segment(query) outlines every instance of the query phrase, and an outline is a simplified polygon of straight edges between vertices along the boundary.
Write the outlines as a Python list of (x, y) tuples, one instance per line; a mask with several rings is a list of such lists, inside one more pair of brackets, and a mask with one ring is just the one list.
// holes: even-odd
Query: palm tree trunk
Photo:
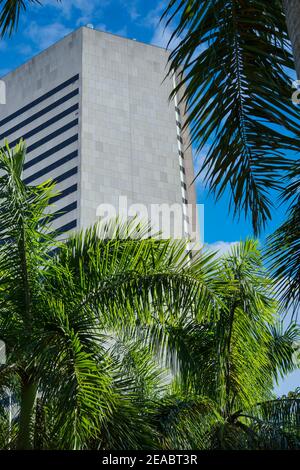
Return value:
[(30, 379), (26, 378), (22, 380), (21, 393), (21, 402), (20, 417), (19, 430), (17, 442), (17, 450), (27, 450), (32, 448), (31, 429), (31, 423), (33, 412), (37, 391), (37, 384)]
[(300, 0), (283, 0), (283, 5), (286, 16), (288, 31), (293, 48), (294, 57), (297, 75), (300, 80)]

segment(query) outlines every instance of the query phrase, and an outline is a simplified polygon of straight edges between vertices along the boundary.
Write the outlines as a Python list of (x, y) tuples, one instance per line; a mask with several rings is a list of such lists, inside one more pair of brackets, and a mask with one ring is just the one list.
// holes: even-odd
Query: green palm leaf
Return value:
[(172, 95), (180, 91), (188, 113), (185, 125), (190, 125), (193, 141), (200, 152), (209, 147), (200, 172), (204, 172), (206, 181), (211, 191), (219, 198), (228, 190), (231, 196), (231, 205), (238, 216), (242, 211), (251, 215), (254, 230), (257, 234), (271, 217), (271, 194), (281, 188), (280, 177), (292, 164), (286, 156), (287, 152), (299, 151), (299, 135), (300, 114), (291, 101), (290, 73), (294, 66), (281, 1), (239, 0), (171, 0), (163, 17), (169, 25), (173, 19), (175, 27), (172, 39), (176, 37), (179, 43), (170, 54), (169, 73), (177, 75), (177, 86)]
[(38, 0), (0, 0), (1, 11), (0, 14), (0, 34), (2, 37), (6, 34), (11, 35), (18, 25), (19, 19), (21, 12), (26, 10), (29, 4), (38, 4), (42, 3)]
[(268, 237), (268, 243), (266, 251), (266, 255), (269, 259), (270, 267), (277, 282), (277, 290), (285, 309), (291, 307), (296, 315), (300, 305), (300, 166), (298, 161), (291, 169), (288, 176), (287, 185), (283, 194), (283, 202), (289, 201), (289, 206), (286, 220), (272, 235)]

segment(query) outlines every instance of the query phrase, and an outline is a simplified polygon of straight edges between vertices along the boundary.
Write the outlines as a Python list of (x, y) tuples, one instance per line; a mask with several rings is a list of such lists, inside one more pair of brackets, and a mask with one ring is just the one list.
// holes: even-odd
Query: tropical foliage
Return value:
[(273, 299), (272, 286), (265, 273), (256, 243), (249, 240), (233, 250), (230, 255), (221, 260), (208, 253), (197, 253), (191, 261), (184, 243), (147, 237), (148, 228), (134, 222), (123, 224), (119, 221), (99, 225), (59, 243), (52, 225), (49, 203), (55, 189), (50, 181), (35, 187), (25, 185), (21, 180), (26, 148), (21, 142), (14, 150), (7, 148), (0, 153), (0, 292), (0, 338), (6, 343), (7, 361), (0, 368), (0, 439), (2, 448), (83, 449), (270, 448), (297, 448), (299, 444), (299, 399), (297, 394), (287, 401), (274, 399), (272, 388), (278, 377), (297, 368), (299, 332), (295, 325), (283, 332), (277, 325), (276, 304)]
[(287, 220), (270, 236), (267, 251), (267, 255), (270, 261), (270, 266), (274, 274), (275, 279), (278, 279), (278, 290), (284, 304), (284, 308), (292, 307), (295, 314), (299, 310), (300, 304), (300, 160), (292, 168), (286, 180), (286, 186), (282, 196), (283, 202), (288, 202), (289, 206)]
[[(170, 58), (170, 74), (176, 73), (177, 87), (187, 104), (187, 122), (200, 152), (209, 149), (201, 169), (211, 190), (219, 198), (228, 190), (235, 214), (250, 213), (255, 234), (259, 232), (270, 218), (274, 193), (279, 191), (290, 204), (288, 219), (270, 239), (269, 252), (273, 271), (280, 280), (274, 284), (268, 279), (257, 244), (250, 240), (233, 249), (229, 255), (219, 259), (210, 254), (198, 253), (190, 260), (183, 243), (147, 238), (147, 228), (135, 223), (98, 225), (59, 243), (52, 225), (50, 201), (56, 189), (50, 181), (36, 187), (25, 186), (21, 180), (26, 148), (21, 143), (15, 150), (3, 149), (0, 156), (0, 335), (7, 347), (7, 362), (0, 366), (0, 447), (12, 449), (283, 449), (300, 448), (300, 390), (278, 400), (273, 394), (274, 382), (299, 366), (299, 328), (293, 323), (285, 330), (278, 318), (278, 306), (274, 300), (274, 292), (279, 288), (286, 306), (299, 303), (299, 166), (290, 155), (299, 151), (299, 110), (291, 105), (290, 73), (293, 63), (281, 1), (253, 0), (171, 0), (165, 14), (166, 21), (178, 20), (173, 36), (179, 41)], [(0, 35), (11, 34), (18, 23), (20, 12), (38, 0), (0, 0)]]
[(178, 76), (178, 85), (174, 93), (183, 88), (182, 99), (186, 101), (188, 115), (186, 124), (191, 126), (193, 140), (199, 151), (208, 148), (201, 171), (205, 173), (210, 190), (219, 198), (227, 189), (231, 195), (231, 202), (237, 215), (243, 211), (252, 215), (253, 228), (257, 234), (271, 216), (271, 196), (274, 190), (280, 190), (280, 177), (290, 166), (291, 162), (286, 156), (288, 151), (299, 151), (299, 135), (300, 114), (291, 101), (291, 75), (294, 65), (281, 1), (241, 0), (171, 0), (165, 14), (168, 26), (173, 19), (175, 27), (172, 39), (177, 37), (178, 45), (170, 54), (170, 74), (176, 72)]
[(0, 36), (2, 37), (6, 34), (11, 35), (18, 25), (19, 19), (21, 12), (26, 10), (30, 5), (37, 4), (41, 4), (40, 0), (0, 0), (0, 5), (1, 9), (0, 16)]
[(201, 305), (209, 313), (218, 303), (217, 293), (218, 288), (210, 255), (199, 257), (191, 264), (184, 244), (145, 238), (146, 229), (136, 226), (124, 225), (97, 227), (76, 235), (65, 244), (57, 245), (54, 231), (50, 232), (51, 215), (45, 216), (54, 190), (50, 181), (36, 187), (26, 186), (21, 180), (26, 147), (21, 143), (14, 151), (8, 148), (0, 153), (0, 167), (2, 174), (0, 181), (1, 208), (0, 215), (0, 288), (1, 292), (0, 313), (0, 336), (6, 345), (8, 361), (2, 372), (9, 388), (13, 376), (15, 394), (21, 398), (17, 447), (26, 448), (32, 446), (31, 427), (36, 397), (43, 403), (51, 403), (55, 410), (55, 418), (52, 424), (52, 434), (68, 447), (75, 448), (81, 447), (117, 405), (120, 393), (130, 392), (132, 381), (124, 378), (116, 354), (106, 352), (111, 343), (110, 336), (115, 335), (126, 325), (139, 321), (146, 325), (156, 321), (163, 322), (166, 311), (170, 310), (173, 316), (195, 314)]
[(299, 9), (299, 1), (289, 5), (290, 13), (286, 19), (282, 0), (213, 0), (170, 0), (163, 17), (167, 26), (174, 25), (174, 32), (170, 40), (176, 39), (176, 46), (170, 55), (169, 75), (177, 74), (177, 86), (172, 94), (179, 92), (188, 109), (185, 125), (190, 125), (192, 140), (204, 160), (198, 172), (203, 174), (209, 189), (218, 198), (225, 194), (230, 196), (230, 203), (235, 215), (245, 214), (251, 216), (254, 233), (259, 233), (272, 216), (272, 209), (278, 195), (290, 205), (287, 214), (287, 219), (271, 238), (268, 252), (275, 279), (280, 277), (278, 286), (285, 308), (293, 303), (295, 311), (299, 305), (300, 292), (299, 273), (299, 158), (294, 158), (295, 153), (300, 154), (300, 110), (292, 102), (292, 76), (295, 76), (291, 44), (288, 36), (286, 20), (292, 21), (289, 30), (295, 30), (292, 8)]

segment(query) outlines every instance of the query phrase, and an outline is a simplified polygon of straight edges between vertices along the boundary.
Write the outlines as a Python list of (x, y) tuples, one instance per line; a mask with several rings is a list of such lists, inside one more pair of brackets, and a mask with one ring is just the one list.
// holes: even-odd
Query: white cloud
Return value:
[(43, 0), (42, 5), (37, 5), (33, 8), (37, 9), (44, 7), (55, 9), (55, 11), (50, 14), (55, 14), (57, 19), (55, 22), (63, 24), (67, 21), (74, 20), (76, 26), (78, 27), (89, 24), (96, 24), (103, 15), (103, 9), (110, 4), (113, 0), (64, 0), (60, 1), (56, 0)]
[[(198, 174), (202, 167), (209, 149), (209, 145), (206, 145), (202, 150), (201, 152), (197, 152), (197, 148), (193, 147), (194, 163), (194, 168), (195, 176), (198, 175)], [(195, 181), (197, 191), (203, 191), (205, 188), (205, 171), (202, 171), (197, 177)]]
[(163, 25), (163, 24), (159, 23), (155, 28), (155, 30), (153, 36), (151, 40), (151, 44), (165, 48), (170, 47), (174, 47), (174, 44), (176, 47), (176, 42), (172, 40), (172, 44), (169, 45), (170, 37), (171, 39), (172, 32), (171, 28), (167, 27), (166, 29)]
[(22, 44), (22, 43), (18, 45), (17, 46), (16, 48), (18, 52), (19, 53), (24, 56), (29, 56), (33, 54), (34, 52), (31, 45), (29, 44)]
[(205, 245), (204, 249), (207, 251), (210, 251), (217, 252), (217, 256), (221, 256), (229, 252), (230, 252), (231, 248), (238, 245), (239, 243), (238, 241), (234, 242), (217, 241), (217, 242), (210, 244)]
[(124, 37), (127, 37), (128, 35), (128, 30), (126, 24), (125, 26), (119, 29), (120, 30), (112, 31), (112, 32), (117, 35)]
[(165, 1), (159, 1), (155, 7), (151, 10), (148, 13), (144, 19), (143, 17), (143, 22), (144, 26), (151, 27), (156, 26), (158, 23), (160, 19), (166, 5)]
[(131, 20), (134, 21), (136, 20), (141, 16), (137, 9), (138, 8), (134, 5), (133, 5), (128, 9)]
[(154, 8), (142, 19), (140, 23), (145, 27), (150, 28), (154, 30), (153, 35), (151, 40), (151, 44), (165, 48), (169, 45), (169, 48), (174, 48), (179, 43), (179, 39), (175, 38), (170, 45), (169, 42), (172, 35), (173, 29), (169, 26), (165, 27), (165, 21), (160, 21), (166, 6), (166, 2), (160, 0)]
[[(176, 19), (166, 26), (167, 16), (161, 21), (162, 16), (166, 8), (166, 1), (163, 0), (158, 2), (157, 6), (152, 10), (151, 10), (143, 21), (143, 25), (146, 27), (153, 28), (154, 32), (151, 43), (163, 47), (167, 47), (168, 44), (169, 49), (175, 49), (179, 44), (186, 34), (184, 30), (179, 37), (175, 36), (169, 44), (169, 42), (175, 29)], [(198, 46), (190, 60), (192, 61), (197, 55), (203, 51), (207, 47), (204, 45), (200, 45), (202, 46)]]
[(88, 17), (97, 9), (101, 8), (109, 2), (106, 0), (62, 0), (61, 2), (56, 0), (44, 0), (42, 5), (53, 7), (57, 9), (65, 18), (70, 19), (71, 16), (74, 9), (78, 10), (83, 17)]
[(88, 0), (62, 0), (60, 3), (56, 0), (44, 0), (43, 3), (44, 6), (50, 6), (58, 10), (68, 19), (70, 18), (73, 8), (77, 10), (83, 15), (89, 15), (94, 10), (96, 6), (100, 6), (103, 2), (100, 0), (92, 0), (94, 1)]
[(107, 28), (107, 25), (103, 23), (99, 23), (93, 26), (96, 28), (94, 29), (99, 30), (105, 32), (109, 32)]
[(122, 6), (128, 13), (132, 21), (135, 21), (141, 17), (141, 15), (138, 10), (138, 0), (120, 0), (120, 2)]
[(43, 26), (39, 25), (35, 22), (32, 22), (29, 26), (25, 32), (26, 36), (31, 39), (34, 44), (40, 49), (45, 49), (71, 32), (71, 29), (68, 28), (61, 23), (55, 22), (55, 23)]
[(128, 33), (127, 27), (126, 24), (123, 28), (116, 30), (108, 28), (106, 24), (102, 23), (97, 23), (99, 24), (94, 25), (95, 29), (99, 31), (110, 33), (120, 36), (127, 37)]
[(10, 68), (1, 68), (0, 71), (0, 77), (2, 77), (8, 74), (11, 70)]

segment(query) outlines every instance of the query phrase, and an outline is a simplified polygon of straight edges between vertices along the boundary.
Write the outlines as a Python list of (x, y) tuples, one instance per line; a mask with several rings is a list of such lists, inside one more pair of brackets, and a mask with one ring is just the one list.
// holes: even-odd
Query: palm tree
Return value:
[[(227, 191), (230, 196), (230, 205), (238, 216), (243, 212), (251, 216), (254, 232), (258, 234), (272, 216), (273, 200), (286, 189), (287, 180), (291, 182), (289, 196), (294, 202), (298, 191), (294, 182), (295, 174), (299, 177), (299, 159), (295, 160), (294, 155), (300, 150), (300, 111), (292, 102), (291, 77), (294, 71), (294, 63), (288, 33), (289, 28), (298, 72), (300, 67), (300, 50), (299, 46), (300, 30), (300, 0), (285, 0), (283, 5), (281, 0), (213, 0), (171, 0), (164, 14), (168, 26), (174, 20), (175, 26), (172, 38), (176, 37), (180, 41), (170, 55), (170, 74), (177, 73), (177, 86), (172, 94), (180, 90), (188, 111), (186, 125), (191, 125), (192, 139), (200, 153), (209, 148), (199, 172), (203, 172), (210, 191), (214, 193), (217, 200)], [(292, 202), (287, 222), (280, 227), (271, 240), (270, 251), (279, 247), (280, 254), (273, 265), (274, 273), (284, 275), (279, 283), (285, 288), (281, 293), (286, 307), (291, 300), (299, 304), (300, 296), (300, 285), (297, 276), (299, 237), (299, 203)], [(286, 261), (286, 269), (282, 264), (287, 255), (293, 256)], [(293, 229), (287, 234), (286, 229)]]
[(279, 399), (275, 398), (273, 392), (274, 381), (299, 367), (299, 348), (300, 330), (294, 323), (285, 330), (278, 319), (270, 281), (266, 275), (256, 243), (248, 241), (233, 248), (231, 253), (221, 260), (219, 279), (227, 285), (221, 296), (223, 306), (216, 316), (208, 318), (205, 312), (199, 312), (198, 317), (166, 321), (164, 325), (155, 326), (148, 330), (149, 345), (153, 345), (164, 354), (164, 344), (168, 345), (167, 365), (172, 369), (175, 379), (174, 394), (163, 399), (157, 414), (160, 432), (164, 433), (166, 448), (191, 448), (210, 449), (255, 449), (300, 448), (300, 393)]
[(67, 448), (84, 448), (89, 439), (112, 418), (113, 412), (129, 399), (132, 392), (132, 379), (121, 372), (123, 358), (113, 350), (111, 344), (124, 328), (132, 324), (150, 325), (157, 322), (163, 324), (167, 314), (171, 317), (193, 315), (201, 308), (209, 312), (218, 305), (218, 283), (213, 279), (217, 269), (210, 255), (200, 256), (191, 261), (184, 243), (147, 238), (147, 230), (136, 223), (96, 226), (83, 233), (77, 233), (64, 243), (56, 242), (56, 232), (51, 230), (51, 215), (45, 216), (55, 187), (50, 181), (35, 187), (22, 183), (22, 172), (25, 156), (25, 146), (21, 142), (13, 151), (8, 147), (0, 152), (0, 293), (0, 337), (6, 344), (7, 364), (1, 368), (1, 386), (13, 391), (20, 408), (16, 434), (16, 447), (20, 449), (33, 448), (33, 426), (42, 420), (37, 404), (42, 405), (43, 412), (51, 415), (49, 440)]
[[(260, 257), (255, 244), (246, 242), (220, 264), (210, 253), (197, 256), (191, 261), (182, 243), (146, 237), (147, 229), (135, 222), (97, 225), (83, 233), (74, 234), (66, 242), (57, 242), (51, 228), (51, 214), (45, 217), (54, 189), (50, 181), (36, 187), (26, 186), (22, 181), (22, 170), (25, 157), (25, 146), (21, 143), (13, 151), (8, 148), (0, 152), (0, 195), (1, 199), (0, 222), (0, 337), (6, 343), (7, 361), (0, 368), (0, 420), (1, 424), (0, 441), (4, 448), (81, 449), (85, 448), (116, 449), (249, 447), (257, 445), (258, 433), (262, 434), (260, 403), (272, 402), (272, 385), (278, 374), (285, 374), (297, 366), (293, 358), (298, 332), (293, 326), (286, 332), (277, 331), (274, 324), (276, 306), (269, 292), (270, 285), (262, 269)], [(299, 401), (295, 398), (284, 415), (289, 431), (284, 434), (290, 448), (294, 428), (295, 414)], [(17, 414), (13, 420), (7, 420), (8, 391)], [(284, 405), (281, 401), (273, 406), (277, 410)], [(269, 422), (268, 433), (276, 432)]]

